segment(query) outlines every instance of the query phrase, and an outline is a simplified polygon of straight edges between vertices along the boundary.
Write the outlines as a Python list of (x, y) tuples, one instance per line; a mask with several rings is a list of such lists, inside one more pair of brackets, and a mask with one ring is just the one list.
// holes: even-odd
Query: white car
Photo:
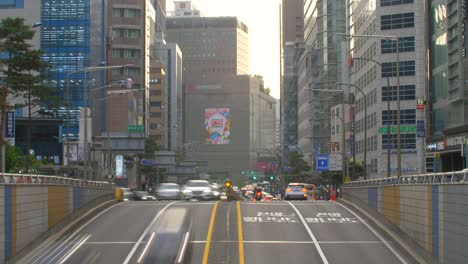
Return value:
[(212, 188), (209, 182), (204, 180), (188, 180), (182, 190), (183, 199), (184, 198), (188, 200), (191, 199), (195, 199), (208, 200), (213, 198)]

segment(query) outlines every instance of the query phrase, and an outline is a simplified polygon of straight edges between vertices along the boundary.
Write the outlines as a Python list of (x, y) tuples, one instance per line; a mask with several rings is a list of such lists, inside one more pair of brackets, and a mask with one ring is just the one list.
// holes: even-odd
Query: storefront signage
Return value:
[(424, 98), (422, 97), (418, 97), (417, 100), (417, 109), (419, 110), (423, 110), (424, 108)]
[(427, 144), (426, 146), (426, 150), (431, 151), (441, 150), (445, 149), (446, 145), (446, 142), (444, 141), (438, 141), (436, 142), (432, 142)]
[(463, 144), (465, 144), (466, 141), (465, 136), (459, 136), (457, 137), (451, 137), (447, 138), (446, 143), (447, 143), (446, 146), (448, 147), (453, 146), (457, 146)]
[(425, 137), (425, 124), (424, 120), (417, 120), (417, 137)]
[[(417, 129), (416, 130), (416, 126), (400, 126), (400, 133), (416, 133)], [(378, 133), (384, 134), (388, 133), (388, 131), (387, 127), (380, 127), (378, 131)], [(397, 126), (394, 126), (390, 127), (390, 133), (394, 134), (397, 133)]]

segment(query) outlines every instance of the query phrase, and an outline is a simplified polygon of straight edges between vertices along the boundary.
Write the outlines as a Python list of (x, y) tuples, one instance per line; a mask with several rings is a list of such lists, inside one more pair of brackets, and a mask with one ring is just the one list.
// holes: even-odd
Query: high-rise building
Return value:
[(186, 89), (191, 89), (194, 85), (211, 83), (215, 80), (221, 81), (225, 78), (227, 79), (233, 76), (249, 73), (249, 47), (248, 30), (247, 26), (235, 17), (167, 17), (167, 38), (168, 42), (177, 43), (182, 51), (184, 58), (183, 64), (184, 66), (183, 78)]
[(158, 144), (168, 150), (168, 146), (167, 129), (168, 129), (167, 115), (166, 113), (168, 110), (166, 106), (168, 105), (166, 101), (167, 95), (166, 82), (168, 81), (165, 66), (160, 60), (154, 59), (151, 62), (150, 72), (149, 99), (149, 136), (155, 139)]
[(240, 75), (226, 79), (221, 83), (216, 84), (198, 85), (187, 91), (185, 99), (190, 103), (190, 111), (185, 112), (185, 128), (187, 132), (186, 144), (190, 144), (192, 150), (188, 154), (188, 158), (208, 161), (212, 176), (237, 178), (241, 176), (241, 170), (255, 169), (258, 156), (263, 155), (271, 156), (271, 151), (274, 147), (275, 129), (275, 99), (269, 95), (262, 89), (263, 81), (261, 77), (257, 76)]
[(170, 14), (171, 16), (180, 17), (200, 17), (201, 15), (200, 10), (197, 9), (193, 1), (191, 0), (176, 0), (178, 1), (173, 1), (174, 5), (174, 11)]
[(182, 64), (182, 53), (177, 44), (173, 43), (169, 43), (167, 44), (158, 44), (155, 50), (155, 55), (165, 66), (166, 80), (165, 80), (166, 108), (167, 143), (166, 144), (168, 150), (178, 150), (182, 143), (183, 125), (183, 107)]
[(302, 42), (304, 37), (304, 5), (303, 0), (283, 0), (281, 5), (282, 9), (281, 14), (282, 12), (282, 32), (282, 42), (283, 48), (287, 42)]
[[(56, 96), (70, 102), (70, 119), (63, 131), (63, 135), (68, 135), (70, 140), (78, 140), (79, 128), (79, 109), (84, 106), (91, 107), (90, 100), (90, 90), (105, 85), (105, 71), (88, 73), (85, 79), (84, 68), (94, 66), (103, 66), (106, 60), (105, 47), (105, 8), (102, 1), (94, 0), (72, 1), (74, 0), (54, 1), (42, 0), (40, 8), (41, 16), (40, 48), (44, 53), (43, 59), (50, 64), (48, 85), (52, 87)], [(68, 111), (64, 108), (59, 110), (59, 115), (66, 119)], [(67, 86), (67, 73), (77, 72), (69, 75), (69, 82)], [(87, 90), (86, 99), (84, 90), (85, 86)]]
[(297, 146), (298, 142), (298, 64), (303, 50), (304, 22), (303, 14), (304, 7), (303, 0), (284, 0), (282, 3), (282, 27), (281, 31), (282, 37), (282, 64), (283, 74), (281, 92), (281, 124), (282, 132), (281, 143), (284, 157), (286, 157), (290, 146)]
[[(397, 46), (394, 36), (399, 36), (398, 54), (400, 59), (399, 64), (400, 109), (401, 169), (401, 174), (410, 174), (425, 173), (424, 162), (425, 145), (424, 141), (425, 111), (417, 109), (417, 101), (419, 97), (423, 101), (427, 98), (426, 93), (427, 82), (426, 59), (427, 53), (426, 26), (427, 22), (425, 14), (426, 2), (419, 0), (409, 1), (368, 0), (350, 4), (348, 12), (349, 25), (348, 32), (356, 37), (351, 38), (349, 44), (350, 55), (353, 59), (353, 63), (349, 68), (349, 82), (361, 89), (366, 96), (366, 100), (358, 90), (354, 89), (355, 99), (355, 131), (354, 135), (356, 159), (362, 161), (367, 150), (367, 178), (383, 177), (387, 176), (387, 150), (391, 147), (391, 175), (396, 175), (398, 154), (397, 149)], [(367, 130), (367, 147), (364, 135)], [(367, 116), (365, 112), (365, 104), (367, 104)], [(364, 125), (367, 118), (367, 129)], [(386, 127), (390, 125), (390, 132)], [(447, 40), (442, 37), (441, 41)]]
[[(467, 126), (468, 122), (468, 105), (466, 101), (468, 84), (467, 79), (468, 75), (467, 36), (468, 22), (467, 5), (466, 1), (435, 1), (429, 1), (429, 37), (429, 70), (429, 95), (427, 99), (429, 110), (426, 120), (430, 123), (426, 145), (426, 172), (441, 172), (461, 170), (467, 167), (465, 160), (466, 154), (462, 157), (461, 150), (461, 145), (466, 143), (468, 136)], [(437, 151), (441, 155), (434, 155)]]
[[(109, 132), (126, 132), (129, 125), (137, 125), (144, 126), (147, 135), (150, 128), (148, 112), (150, 106), (148, 105), (150, 77), (150, 58), (155, 40), (155, 11), (153, 6), (149, 0), (142, 1), (138, 0), (111, 0), (107, 2), (107, 29), (109, 33), (107, 41), (107, 49), (108, 53), (107, 60), (107, 65), (130, 65), (126, 67), (113, 69), (108, 72), (107, 78), (110, 83), (124, 80), (131, 79), (131, 85), (124, 88), (129, 89), (140, 90), (140, 91), (128, 93), (124, 96), (107, 99), (108, 103)], [(107, 90), (118, 89), (122, 88), (109, 86)], [(131, 114), (133, 109), (137, 110), (135, 114)]]
[(341, 43), (340, 39), (337, 35), (338, 32), (345, 32), (345, 23), (346, 19), (345, 12), (345, 2), (328, 0), (324, 1), (305, 0), (304, 3), (304, 50), (298, 64), (298, 85), (299, 89), (298, 94), (298, 143), (305, 160), (312, 165), (313, 171), (315, 171), (315, 157), (320, 154), (328, 153), (328, 145), (330, 141), (330, 119), (329, 115), (331, 106), (334, 103), (332, 98), (337, 94), (325, 91), (313, 91), (309, 89), (322, 90), (335, 89), (335, 83), (341, 81), (341, 68), (342, 64), (341, 49)]

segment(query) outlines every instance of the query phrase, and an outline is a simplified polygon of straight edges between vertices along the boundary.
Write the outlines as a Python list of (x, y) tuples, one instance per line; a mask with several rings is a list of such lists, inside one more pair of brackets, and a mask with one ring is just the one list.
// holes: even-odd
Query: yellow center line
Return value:
[(219, 202), (218, 200), (214, 205), (212, 213), (208, 231), (206, 242), (205, 246), (203, 259), (202, 264), (207, 264), (208, 262), (210, 247), (213, 231), (215, 221), (216, 213)]
[(243, 240), (243, 236), (242, 221), (241, 212), (240, 201), (237, 201), (237, 213), (238, 231), (238, 238), (239, 246), (238, 244), (239, 250), (239, 264), (244, 264), (244, 253)]

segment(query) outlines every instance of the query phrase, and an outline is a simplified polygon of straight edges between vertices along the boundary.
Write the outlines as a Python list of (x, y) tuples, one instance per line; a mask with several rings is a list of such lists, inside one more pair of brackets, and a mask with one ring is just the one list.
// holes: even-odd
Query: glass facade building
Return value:
[[(41, 0), (41, 48), (44, 53), (43, 59), (50, 64), (48, 84), (53, 88), (55, 95), (64, 100), (63, 105), (68, 101), (67, 84), (67, 72), (69, 77), (68, 85), (70, 106), (70, 131), (66, 131), (68, 126), (64, 123), (63, 135), (69, 134), (71, 140), (77, 140), (79, 131), (79, 110), (86, 104), (89, 108), (89, 90), (94, 86), (98, 87), (104, 85), (104, 73), (87, 74), (86, 78), (87, 82), (88, 96), (84, 98), (85, 77), (84, 72), (85, 67), (96, 66), (105, 61), (105, 17), (104, 6), (105, 0), (65, 0), (61, 1), (51, 0)], [(67, 109), (63, 106), (59, 111), (60, 116), (66, 119)], [(104, 111), (100, 111), (102, 115)]]

